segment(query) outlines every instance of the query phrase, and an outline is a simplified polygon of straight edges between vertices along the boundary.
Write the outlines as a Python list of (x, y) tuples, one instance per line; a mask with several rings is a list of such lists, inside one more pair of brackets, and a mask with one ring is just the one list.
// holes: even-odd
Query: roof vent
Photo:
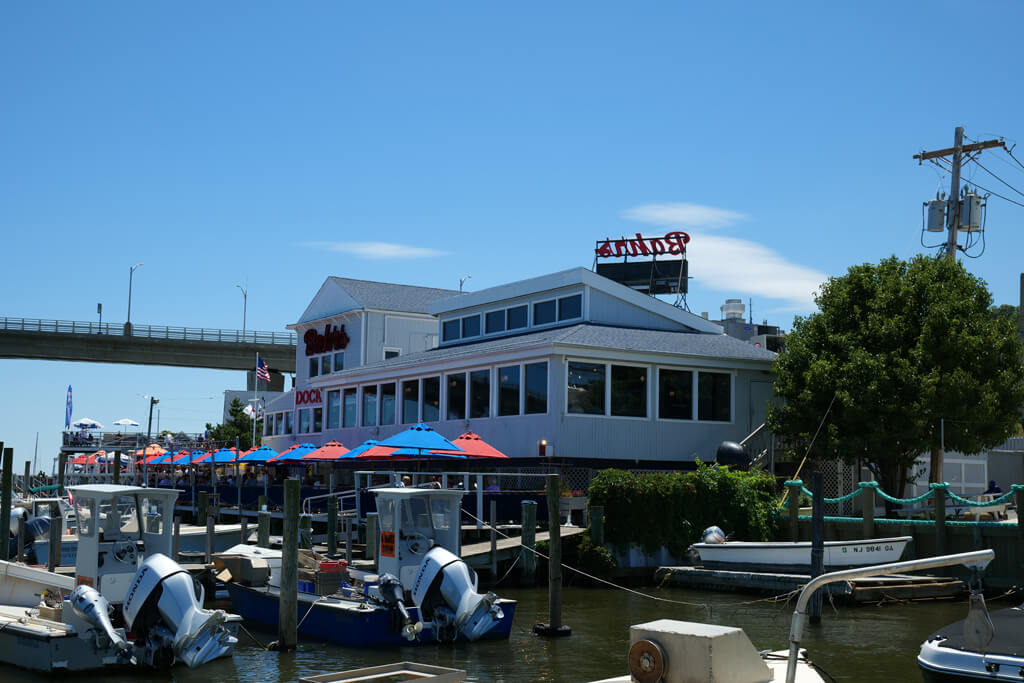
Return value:
[(741, 299), (727, 299), (725, 304), (723, 304), (720, 308), (723, 320), (736, 319), (741, 319), (744, 317), (745, 307)]

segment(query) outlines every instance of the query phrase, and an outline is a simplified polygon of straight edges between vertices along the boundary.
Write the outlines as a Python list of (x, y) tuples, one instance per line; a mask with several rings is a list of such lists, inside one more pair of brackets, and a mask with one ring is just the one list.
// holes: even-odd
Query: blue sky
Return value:
[[(134, 277), (133, 323), (238, 329), (243, 315), (238, 283), (248, 287), (248, 328), (279, 331), (295, 320), (328, 275), (456, 288), (462, 275), (470, 290), (591, 263), (594, 240), (680, 228), (690, 233), (691, 310), (715, 315), (727, 296), (753, 300), (753, 318), (790, 328), (794, 314), (810, 314), (816, 284), (859, 263), (934, 251), (921, 246), (921, 205), (950, 179), (910, 158), (918, 151), (950, 146), (956, 124), (973, 139), (1024, 137), (1019, 39), (1023, 5), (1008, 1), (970, 3), (745, 3), (595, 2), (16, 3), (0, 9), (0, 220), (5, 256), (0, 273), (0, 316), (94, 321), (99, 301), (109, 322), (125, 321), (129, 266), (142, 262)], [(75, 386), (75, 417), (146, 420), (147, 394), (160, 397), (160, 427), (195, 431), (220, 419), (222, 390), (244, 387), (244, 373), (0, 359), (0, 439), (16, 449), (16, 460), (31, 457), (37, 431), (41, 462), (49, 464), (58, 447), (67, 384)], [(1017, 303), (1024, 209), (994, 197), (990, 200), (984, 253), (967, 267), (988, 282), (997, 303)], [(1003, 152), (989, 151), (980, 162), (1015, 187), (1024, 190), (1024, 170)], [(973, 165), (964, 176), (1024, 204), (1024, 198)]]

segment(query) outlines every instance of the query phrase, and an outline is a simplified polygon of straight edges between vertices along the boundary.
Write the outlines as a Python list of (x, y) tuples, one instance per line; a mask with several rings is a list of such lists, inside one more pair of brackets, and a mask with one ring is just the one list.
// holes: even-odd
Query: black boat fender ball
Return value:
[(743, 467), (747, 466), (749, 462), (745, 447), (735, 442), (729, 441), (725, 441), (721, 443), (716, 452), (716, 462), (720, 465), (725, 465)]

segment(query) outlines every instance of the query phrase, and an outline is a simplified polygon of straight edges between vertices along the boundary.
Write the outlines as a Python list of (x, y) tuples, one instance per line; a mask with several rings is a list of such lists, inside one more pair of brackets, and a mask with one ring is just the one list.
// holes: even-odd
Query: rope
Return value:
[[(912, 505), (923, 501), (934, 495), (939, 490), (943, 490), (948, 498), (962, 505), (970, 507), (984, 507), (1003, 504), (1011, 502), (1017, 492), (1024, 491), (1024, 484), (1011, 484), (1010, 491), (999, 497), (990, 501), (978, 501), (965, 498), (949, 490), (950, 483), (930, 483), (928, 491), (919, 496), (911, 498), (898, 498), (885, 493), (879, 486), (878, 482), (870, 481), (868, 482), (859, 482), (857, 490), (843, 496), (835, 498), (822, 498), (826, 504), (840, 503), (854, 498), (862, 493), (867, 488), (873, 488), (879, 497), (894, 504), (905, 505)], [(802, 481), (798, 479), (784, 481), (787, 490), (799, 487), (802, 493), (813, 499), (813, 492), (804, 487)]]
[[(815, 441), (829, 414), (838, 394), (834, 394), (826, 411), (822, 418), (816, 431), (807, 449), (803, 458), (794, 475), (795, 477), (799, 475), (807, 459)], [(785, 504), (789, 489), (787, 489), (779, 503), (780, 508)]]
[[(599, 583), (648, 599), (660, 602), (703, 608), (710, 614), (711, 608), (710, 603), (697, 603), (670, 599), (652, 595), (631, 589), (590, 574), (584, 571), (563, 563), (559, 565), (564, 569), (574, 572)], [(803, 588), (798, 588), (783, 594), (744, 602), (730, 604), (729, 606), (743, 606), (763, 602), (777, 602), (783, 599), (788, 599), (793, 595), (800, 592)], [(477, 517), (463, 508), (462, 512), (474, 520), (481, 523), (507, 539), (515, 538), (494, 527), (484, 520)], [(531, 552), (538, 556), (550, 561), (550, 557), (533, 548), (520, 544), (520, 548)]]
[(306, 613), (303, 617), (298, 623), (296, 627), (296, 632), (300, 628), (302, 624), (305, 620), (312, 612), (315, 605), (321, 601), (327, 599), (329, 596), (320, 596), (312, 603)]

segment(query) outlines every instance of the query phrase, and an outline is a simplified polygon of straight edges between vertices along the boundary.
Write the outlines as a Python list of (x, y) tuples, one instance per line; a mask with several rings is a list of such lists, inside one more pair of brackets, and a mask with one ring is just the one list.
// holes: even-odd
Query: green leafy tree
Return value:
[(1024, 399), (1024, 366), (1015, 321), (992, 312), (990, 295), (984, 283), (948, 258), (919, 256), (908, 262), (892, 257), (877, 264), (853, 265), (845, 275), (828, 280), (815, 298), (820, 312), (796, 321), (785, 348), (775, 362), (775, 391), (785, 402), (769, 409), (768, 424), (795, 456), (804, 455), (824, 417), (824, 424), (813, 445), (812, 458), (838, 458), (867, 465), (885, 490), (900, 496), (916, 459), (925, 451), (931, 454), (931, 481), (941, 481), (942, 447), (972, 455), (998, 444), (1015, 431)]
[[(231, 447), (237, 442), (241, 451), (247, 450), (253, 446), (253, 419), (244, 412), (244, 406), (239, 399), (235, 397), (229, 407), (229, 417), (227, 421), (215, 426), (209, 423), (206, 424), (206, 428), (209, 432), (211, 440), (219, 445)], [(262, 420), (256, 420), (257, 446), (260, 442), (262, 431)]]

